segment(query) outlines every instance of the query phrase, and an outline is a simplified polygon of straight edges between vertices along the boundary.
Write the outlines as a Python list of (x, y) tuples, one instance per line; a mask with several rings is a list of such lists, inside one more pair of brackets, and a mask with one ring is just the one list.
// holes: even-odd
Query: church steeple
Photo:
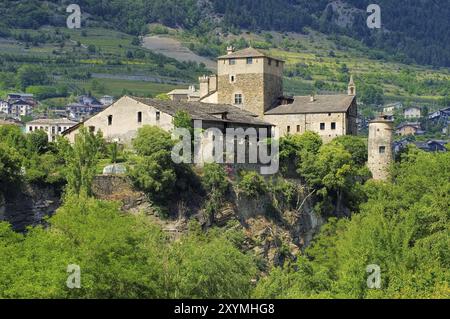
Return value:
[(355, 96), (356, 94), (356, 86), (353, 79), (353, 74), (352, 76), (351, 74), (350, 79), (348, 86), (348, 95), (351, 96)]

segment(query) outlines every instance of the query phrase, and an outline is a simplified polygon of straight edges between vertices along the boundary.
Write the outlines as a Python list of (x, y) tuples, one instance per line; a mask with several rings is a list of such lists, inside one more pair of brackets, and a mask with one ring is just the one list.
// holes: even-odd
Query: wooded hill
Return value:
[[(370, 47), (381, 49), (398, 56), (407, 62), (438, 66), (450, 66), (450, 44), (448, 32), (449, 27), (450, 3), (446, 1), (427, 0), (421, 1), (397, 0), (378, 0), (382, 13), (382, 30), (370, 30), (366, 24), (366, 8), (373, 0), (348, 0), (342, 1), (318, 0), (314, 1), (304, 0), (231, 0), (227, 1), (211, 0), (115, 0), (108, 1), (86, 0), (74, 0), (69, 3), (78, 3), (81, 7), (88, 24), (92, 26), (109, 26), (134, 35), (146, 33), (148, 23), (159, 22), (172, 27), (180, 27), (199, 34), (203, 34), (219, 27), (226, 31), (237, 31), (244, 29), (253, 31), (268, 30), (301, 32), (305, 26), (330, 34), (345, 34), (362, 41)], [(59, 0), (45, 1), (24, 1), (4, 0), (0, 5), (0, 36), (8, 34), (8, 28), (35, 28), (45, 25), (64, 26), (67, 15), (65, 11), (68, 2)], [(349, 22), (343, 25), (342, 18)]]

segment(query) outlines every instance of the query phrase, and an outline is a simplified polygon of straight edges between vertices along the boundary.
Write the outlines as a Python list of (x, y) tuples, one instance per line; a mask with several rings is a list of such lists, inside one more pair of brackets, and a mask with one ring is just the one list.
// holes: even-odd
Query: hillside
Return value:
[[(450, 3), (446, 1), (438, 2), (434, 0), (418, 1), (402, 0), (398, 1), (384, 0), (377, 1), (382, 11), (382, 30), (370, 30), (366, 25), (366, 7), (373, 2), (369, 0), (348, 0), (342, 1), (320, 0), (315, 1), (303, 0), (264, 0), (260, 1), (246, 0), (221, 1), (217, 0), (116, 0), (105, 2), (94, 0), (72, 1), (81, 5), (83, 14), (83, 22), (85, 26), (105, 26), (136, 35), (144, 34), (148, 23), (159, 22), (172, 27), (181, 27), (199, 35), (207, 33), (218, 28), (226, 32), (235, 32), (241, 29), (247, 29), (252, 31), (269, 30), (285, 32), (301, 32), (307, 27), (329, 34), (344, 34), (362, 42), (372, 48), (381, 49), (395, 56), (399, 61), (440, 66), (450, 66), (450, 44), (448, 32), (449, 27)], [(27, 1), (7, 0), (0, 3), (0, 16), (2, 23), (2, 34), (8, 34), (8, 28), (35, 28), (47, 25), (63, 27), (67, 16), (65, 12), (66, 3), (60, 0), (44, 1)]]
[[(138, 38), (124, 33), (103, 28), (91, 28), (84, 30), (70, 30), (65, 28), (43, 27), (38, 30), (22, 29), (11, 29), (9, 38), (0, 38), (0, 98), (9, 91), (14, 90), (26, 91), (34, 94), (48, 106), (64, 106), (71, 95), (90, 93), (100, 96), (106, 94), (118, 97), (124, 94), (131, 94), (141, 96), (154, 96), (195, 80), (197, 76), (206, 72), (204, 68), (195, 63), (187, 62), (180, 62), (142, 48)], [(34, 78), (30, 75), (38, 71), (44, 74), (41, 78)], [(26, 69), (32, 70), (26, 75), (27, 81), (23, 79)]]

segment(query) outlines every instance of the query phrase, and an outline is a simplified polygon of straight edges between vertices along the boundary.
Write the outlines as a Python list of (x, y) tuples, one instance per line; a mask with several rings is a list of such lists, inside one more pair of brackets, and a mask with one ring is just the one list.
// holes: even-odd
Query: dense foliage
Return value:
[[(449, 282), (450, 278), (450, 214), (450, 174), (450, 153), (432, 154), (416, 151), (412, 151), (406, 155), (393, 171), (393, 183), (368, 182), (364, 188), (369, 200), (361, 206), (361, 212), (350, 219), (332, 219), (322, 228), (321, 233), (314, 243), (297, 262), (284, 268), (275, 268), (268, 277), (261, 281), (254, 293), (254, 297), (277, 298), (426, 298), (448, 298), (450, 294)], [(375, 264), (381, 267), (381, 289), (368, 289), (366, 266)]]
[[(49, 228), (35, 227), (25, 235), (14, 233), (6, 223), (0, 223), (0, 298), (212, 298), (229, 298), (248, 297), (251, 289), (251, 280), (256, 273), (256, 269), (250, 257), (242, 253), (222, 235), (211, 236), (201, 233), (196, 226), (178, 242), (170, 242), (158, 226), (152, 224), (143, 216), (124, 215), (115, 203), (100, 201), (83, 197), (67, 197), (65, 203), (51, 219)], [(81, 274), (81, 289), (69, 289), (66, 285), (69, 274), (66, 267), (73, 264), (80, 266)]]
[[(24, 135), (16, 126), (1, 126), (0, 131), (0, 192), (5, 195), (9, 189), (17, 190), (16, 185), (25, 182), (54, 183), (68, 180), (62, 205), (44, 226), (31, 227), (23, 234), (14, 232), (6, 222), (0, 223), (0, 298), (245, 298), (251, 296), (261, 298), (448, 298), (450, 274), (450, 183), (450, 153), (426, 153), (411, 147), (392, 168), (390, 182), (367, 181), (365, 139), (348, 136), (338, 138), (324, 145), (315, 133), (288, 136), (280, 142), (283, 160), (295, 162), (299, 181), (291, 182), (280, 177), (264, 178), (256, 172), (242, 171), (237, 181), (230, 180), (226, 168), (217, 164), (208, 164), (203, 168), (199, 185), (190, 167), (184, 164), (176, 165), (170, 159), (170, 135), (151, 127), (143, 127), (138, 134), (135, 154), (129, 161), (129, 175), (138, 187), (143, 190), (160, 206), (175, 201), (184, 193), (191, 200), (201, 187), (206, 191), (203, 210), (208, 214), (209, 226), (214, 226), (214, 216), (222, 207), (233, 183), (238, 195), (250, 200), (270, 199), (275, 210), (301, 211), (300, 203), (306, 194), (303, 190), (313, 191), (319, 209), (328, 217), (336, 209), (350, 208), (353, 214), (341, 219), (329, 218), (311, 245), (293, 261), (286, 257), (284, 266), (275, 266), (271, 269), (261, 268), (256, 257), (248, 251), (245, 235), (240, 227), (210, 228), (204, 231), (197, 222), (190, 222), (189, 231), (173, 241), (144, 214), (127, 214), (120, 210), (119, 203), (97, 200), (89, 196), (96, 165), (101, 156), (110, 156), (102, 138), (83, 129), (72, 146), (64, 138), (50, 144), (40, 131)], [(381, 272), (381, 289), (368, 289), (367, 265), (379, 265)], [(79, 265), (81, 270), (81, 289), (69, 289), (66, 284), (70, 274), (68, 265)], [(286, 250), (282, 244), (279, 254), (283, 255)], [(256, 288), (251, 282), (259, 278)], [(264, 269), (268, 274), (257, 273)]]

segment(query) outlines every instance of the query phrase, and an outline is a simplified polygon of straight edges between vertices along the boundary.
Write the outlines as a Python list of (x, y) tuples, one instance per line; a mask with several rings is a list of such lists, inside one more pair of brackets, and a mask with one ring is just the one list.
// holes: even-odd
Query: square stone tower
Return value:
[(264, 117), (264, 112), (275, 106), (279, 98), (283, 96), (283, 73), (284, 61), (279, 59), (270, 57), (263, 53), (253, 48), (248, 48), (234, 52), (233, 47), (227, 48), (228, 54), (218, 58), (217, 101), (220, 104), (231, 104), (253, 113), (261, 117)]

